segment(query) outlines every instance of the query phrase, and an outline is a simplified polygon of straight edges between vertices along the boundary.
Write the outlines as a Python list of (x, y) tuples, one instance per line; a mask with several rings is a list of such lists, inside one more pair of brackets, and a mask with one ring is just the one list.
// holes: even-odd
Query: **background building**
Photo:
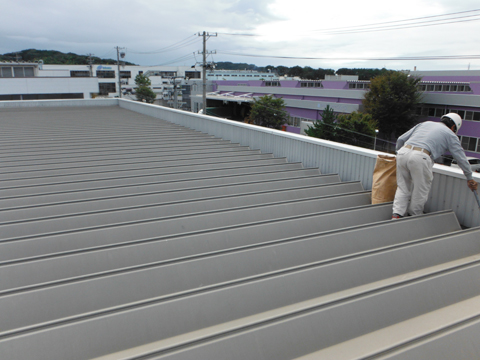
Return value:
[[(249, 104), (254, 98), (269, 95), (284, 98), (286, 105), (286, 109), (290, 116), (287, 132), (302, 133), (313, 121), (321, 119), (322, 110), (328, 105), (337, 113), (349, 113), (360, 110), (364, 93), (369, 87), (369, 81), (358, 80), (358, 76), (326, 76), (324, 80), (284, 80), (280, 78), (256, 80), (246, 80), (242, 76), (233, 81), (230, 73), (230, 80), (218, 80), (212, 81), (212, 92), (207, 95), (207, 106), (211, 114), (219, 114), (223, 117), (236, 120), (242, 120), (248, 114)], [(423, 78), (418, 87), (423, 94), (423, 105), (417, 109), (420, 121), (440, 121), (441, 116), (449, 112), (457, 112), (465, 120), (459, 132), (460, 139), (468, 156), (480, 157), (480, 71), (416, 71), (409, 74)], [(201, 96), (195, 96), (192, 101), (192, 111), (201, 108)]]

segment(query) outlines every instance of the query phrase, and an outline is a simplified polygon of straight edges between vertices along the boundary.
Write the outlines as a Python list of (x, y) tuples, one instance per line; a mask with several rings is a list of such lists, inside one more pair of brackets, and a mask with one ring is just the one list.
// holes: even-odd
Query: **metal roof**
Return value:
[(453, 211), (443, 211), (391, 221), (391, 203), (372, 205), (369, 191), (365, 191), (360, 181), (343, 181), (338, 174), (322, 174), (316, 169), (181, 126), (115, 106), (95, 107), (37, 107), (0, 109), (0, 310), (0, 359), (243, 359), (480, 359), (480, 228), (462, 229)]

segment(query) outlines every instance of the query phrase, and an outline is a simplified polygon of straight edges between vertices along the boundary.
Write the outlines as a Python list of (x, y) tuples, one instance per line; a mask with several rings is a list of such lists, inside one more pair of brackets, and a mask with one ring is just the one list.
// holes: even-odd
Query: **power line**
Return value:
[[(374, 28), (358, 29), (351, 29), (342, 31), (338, 31), (324, 32), (325, 35), (337, 35), (357, 33), (376, 32), (385, 31), (406, 29), (422, 27), (426, 27), (442, 25), (457, 23), (462, 23), (476, 21), (480, 20), (480, 15), (472, 15), (471, 17), (476, 17), (478, 18), (465, 20), (449, 21), (454, 19), (437, 20), (433, 20), (428, 22), (400, 25), (387, 26)], [(437, 23), (430, 23), (435, 22)]]
[[(315, 32), (327, 32), (340, 31), (353, 30), (358, 29), (359, 31), (362, 27), (366, 27), (389, 24), (390, 25), (398, 23), (408, 22), (425, 19), (444, 17), (461, 14), (476, 12), (480, 12), (480, 9), (471, 10), (451, 13), (449, 13), (440, 15), (436, 15), (420, 17), (401, 20), (385, 22), (375, 23), (355, 26), (335, 28), (326, 29), (312, 30)], [(434, 20), (437, 21), (444, 21), (449, 19), (443, 19), (441, 20)], [(465, 17), (478, 16), (478, 15), (465, 16)], [(407, 25), (409, 24), (404, 24)]]
[(192, 54), (188, 54), (170, 61), (161, 64), (153, 65), (151, 66), (163, 66), (172, 64), (180, 62), (187, 60), (194, 59), (194, 57)]
[(197, 34), (194, 34), (178, 42), (162, 48), (156, 50), (145, 52), (135, 52), (129, 51), (131, 52), (129, 53), (146, 55), (157, 54), (170, 51), (176, 50), (193, 44), (199, 41), (196, 35)]
[(243, 36), (252, 37), (261, 36), (256, 34), (240, 33), (224, 33), (218, 32), (217, 34), (223, 35), (234, 36)]
[(402, 57), (380, 58), (370, 58), (352, 57), (348, 58), (340, 57), (304, 57), (282, 56), (269, 55), (251, 54), (246, 54), (226, 52), (217, 52), (220, 54), (236, 56), (267, 58), (289, 59), (300, 60), (367, 60), (371, 61), (375, 60), (382, 61), (386, 61), (401, 60), (406, 61), (413, 60), (417, 61), (432, 60), (447, 60), (470, 59), (480, 59), (480, 55), (470, 55), (434, 56), (422, 56)]

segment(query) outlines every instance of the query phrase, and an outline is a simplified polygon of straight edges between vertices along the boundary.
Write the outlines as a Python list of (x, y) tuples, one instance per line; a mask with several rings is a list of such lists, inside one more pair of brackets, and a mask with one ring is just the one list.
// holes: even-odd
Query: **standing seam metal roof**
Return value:
[(0, 109), (0, 308), (0, 359), (293, 359), (480, 359), (480, 278), (479, 274), (480, 228), (462, 230), (454, 213), (449, 210), (395, 221), (390, 220), (391, 203), (371, 205), (370, 194), (358, 181), (342, 182), (337, 174), (327, 174), (227, 141), (117, 107)]

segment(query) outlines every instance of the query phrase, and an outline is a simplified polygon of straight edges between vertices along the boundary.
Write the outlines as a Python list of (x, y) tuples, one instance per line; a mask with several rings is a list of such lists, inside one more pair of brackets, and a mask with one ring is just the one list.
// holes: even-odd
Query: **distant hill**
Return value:
[[(244, 70), (271, 71), (283, 76), (299, 77), (303, 79), (318, 80), (324, 79), (326, 75), (358, 75), (360, 80), (369, 80), (390, 71), (386, 69), (366, 69), (352, 68), (354, 69), (343, 68), (336, 71), (332, 69), (324, 69), (320, 68), (316, 69), (307, 66), (303, 67), (298, 66), (290, 67), (269, 65), (264, 67), (259, 67), (253, 64), (225, 62), (216, 62), (216, 69), (229, 70)], [(44, 50), (28, 49), (13, 53), (8, 53), (0, 56), (0, 61), (15, 61), (18, 56), (20, 61), (33, 62), (43, 60), (44, 64), (77, 65), (88, 65), (88, 56), (71, 53), (63, 53), (59, 51), (51, 50)], [(102, 59), (98, 57), (92, 57), (94, 64), (114, 65), (118, 62), (114, 59)], [(133, 63), (125, 62), (126, 65), (137, 65)]]
[[(67, 65), (88, 65), (88, 56), (84, 55), (79, 55), (72, 53), (63, 53), (59, 51), (51, 50), (44, 50), (28, 49), (17, 52), (0, 55), (0, 61), (15, 61), (18, 59), (27, 62), (35, 62), (43, 59), (44, 64)], [(94, 64), (112, 65), (117, 63), (117, 61), (113, 59), (102, 59), (98, 57), (92, 57)], [(129, 62), (125, 62), (126, 65), (136, 65)]]
[(308, 66), (303, 67), (297, 66), (290, 67), (269, 65), (264, 67), (258, 67), (254, 64), (223, 62), (216, 62), (216, 69), (221, 70), (254, 70), (262, 72), (269, 70), (282, 76), (284, 75), (292, 77), (299, 77), (303, 79), (318, 80), (325, 79), (325, 75), (355, 75), (359, 76), (359, 80), (369, 80), (377, 76), (382, 75), (390, 70), (385, 69), (379, 69), (357, 68), (350, 69), (346, 68), (341, 68), (336, 71), (332, 69), (323, 69), (321, 68), (315, 69)]

